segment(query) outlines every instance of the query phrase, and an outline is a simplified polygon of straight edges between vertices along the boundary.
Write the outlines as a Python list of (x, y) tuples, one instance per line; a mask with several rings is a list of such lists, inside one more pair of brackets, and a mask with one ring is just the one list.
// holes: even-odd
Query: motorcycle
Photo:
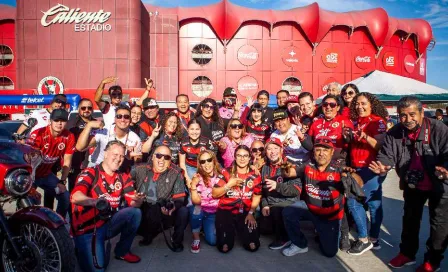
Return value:
[[(32, 186), (36, 170), (42, 160), (41, 152), (28, 145), (0, 139), (0, 247), (2, 251), (2, 266), (4, 272), (17, 271), (64, 271), (75, 271), (75, 262), (76, 264), (74, 245), (66, 228), (64, 219), (51, 209), (35, 205), (35, 196), (39, 195)], [(29, 127), (23, 134), (13, 137), (17, 140), (24, 140), (27, 134), (37, 121), (32, 119), (28, 121)], [(4, 205), (16, 201), (16, 211), (11, 214), (6, 213)]]

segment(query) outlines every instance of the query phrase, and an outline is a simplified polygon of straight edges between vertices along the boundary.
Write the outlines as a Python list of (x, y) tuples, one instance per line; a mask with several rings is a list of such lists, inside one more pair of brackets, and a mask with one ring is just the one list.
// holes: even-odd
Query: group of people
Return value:
[[(399, 124), (391, 125), (386, 107), (373, 94), (359, 91), (356, 85), (348, 84), (343, 87), (336, 83), (330, 84), (327, 94), (317, 106), (312, 93), (303, 92), (296, 96), (283, 89), (277, 92), (277, 109), (269, 108), (269, 92), (262, 90), (244, 106), (233, 87), (225, 88), (221, 104), (210, 98), (203, 99), (195, 108), (191, 106), (187, 95), (179, 94), (176, 99), (176, 110), (164, 112), (149, 94), (154, 88), (152, 80), (146, 78), (147, 87), (141, 98), (133, 103), (123, 101), (122, 87), (115, 85), (109, 88), (110, 103), (101, 99), (105, 85), (115, 82), (115, 77), (108, 77), (101, 82), (96, 92), (94, 102), (103, 114), (103, 121), (92, 118), (94, 103), (87, 98), (79, 102), (77, 118), (73, 127), (67, 128), (68, 113), (65, 108), (67, 101), (63, 94), (56, 95), (48, 109), (34, 111), (30, 116), (37, 119), (37, 125), (33, 127), (28, 143), (43, 151), (44, 159), (36, 172), (35, 185), (44, 189), (44, 205), (53, 208), (53, 198), (58, 199), (57, 212), (65, 219), (67, 212), (80, 266), (83, 271), (103, 271), (107, 266), (110, 247), (105, 242), (121, 233), (113, 255), (118, 259), (133, 263), (141, 260), (129, 250), (136, 235), (142, 236), (139, 246), (148, 246), (156, 236), (170, 226), (174, 226), (174, 231), (166, 240), (173, 252), (182, 252), (185, 228), (190, 224), (193, 240), (190, 251), (199, 254), (201, 246), (200, 233), (202, 228), (206, 243), (225, 253), (233, 249), (237, 235), (246, 250), (254, 252), (260, 247), (260, 234), (273, 234), (273, 241), (268, 245), (271, 250), (282, 250), (283, 255), (290, 256), (308, 252), (308, 242), (300, 227), (302, 220), (311, 221), (315, 226), (316, 239), (324, 257), (334, 257), (340, 249), (352, 255), (360, 255), (371, 249), (380, 250), (379, 236), (383, 218), (382, 197), (382, 184), (389, 170), (397, 171), (404, 194), (403, 228), (399, 254), (388, 263), (395, 268), (413, 264), (418, 250), (418, 235), (424, 205), (428, 199), (431, 230), (424, 261), (417, 271), (437, 271), (447, 246), (448, 226), (444, 217), (448, 210), (448, 127), (442, 122), (424, 117), (422, 103), (413, 96), (403, 97), (397, 104)], [(356, 242), (349, 241), (350, 229), (357, 231)], [(27, 126), (26, 120), (18, 132), (23, 132)], [(62, 172), (59, 179), (56, 174), (60, 167)], [(371, 214), (367, 221), (366, 211)]]

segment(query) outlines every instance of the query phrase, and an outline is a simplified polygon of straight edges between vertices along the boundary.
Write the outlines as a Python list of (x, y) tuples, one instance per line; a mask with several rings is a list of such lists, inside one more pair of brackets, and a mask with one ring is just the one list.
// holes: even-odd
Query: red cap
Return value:
[(269, 144), (274, 144), (280, 146), (278, 147), (283, 147), (283, 145), (280, 139), (276, 138), (271, 138), (266, 142), (265, 147), (266, 149)]
[(314, 147), (318, 146), (322, 146), (334, 149), (334, 145), (332, 139), (331, 139), (327, 137), (319, 137), (321, 138), (316, 138), (314, 143)]
[(287, 100), (286, 103), (286, 104), (291, 103), (299, 103), (299, 101), (298, 96), (294, 95), (290, 95)]

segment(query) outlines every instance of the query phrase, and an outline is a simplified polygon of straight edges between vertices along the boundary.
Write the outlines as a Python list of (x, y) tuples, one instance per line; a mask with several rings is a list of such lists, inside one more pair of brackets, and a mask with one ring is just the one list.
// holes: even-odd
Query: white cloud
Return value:
[(441, 28), (447, 28), (448, 26), (448, 0), (443, 1), (430, 3), (427, 5), (425, 7), (422, 11), (423, 16), (431, 25), (434, 29)]
[(448, 45), (448, 40), (445, 40), (441, 41), (436, 41), (436, 46), (441, 45)]
[(317, 2), (321, 8), (332, 11), (343, 12), (348, 11), (369, 9), (375, 7), (368, 1), (358, 0), (354, 1), (348, 0), (280, 0), (276, 9), (290, 9), (304, 6), (309, 5), (315, 2)]

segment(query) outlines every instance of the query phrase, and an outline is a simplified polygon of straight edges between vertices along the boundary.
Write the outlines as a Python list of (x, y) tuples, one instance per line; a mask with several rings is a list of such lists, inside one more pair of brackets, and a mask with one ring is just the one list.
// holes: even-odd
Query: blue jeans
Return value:
[(34, 183), (36, 185), (44, 190), (45, 195), (51, 196), (57, 199), (58, 202), (56, 212), (60, 215), (65, 219), (65, 217), (68, 211), (70, 203), (69, 197), (70, 195), (68, 191), (64, 191), (66, 192), (60, 194), (56, 194), (55, 189), (60, 180), (53, 174), (51, 172), (48, 176), (36, 179)]
[(204, 211), (200, 209), (200, 205), (194, 205), (189, 207), (190, 213), (190, 222), (191, 228), (193, 233), (199, 233), (202, 226), (205, 234), (205, 239), (208, 244), (212, 246), (216, 246), (216, 238), (215, 217), (215, 213), (209, 213)]
[[(380, 176), (374, 173), (369, 168), (361, 168), (357, 170), (364, 183), (363, 188), (362, 188), (366, 196), (366, 201), (365, 203), (369, 209), (371, 222), (370, 233), (369, 237), (376, 239), (379, 237), (380, 229), (383, 219), (382, 196), (382, 184), (386, 176)], [(348, 197), (347, 205), (357, 226), (359, 238), (368, 238), (367, 228), (367, 219), (366, 212), (362, 203), (360, 203), (354, 199)]]
[(323, 255), (330, 258), (335, 256), (337, 253), (339, 248), (339, 244), (341, 220), (326, 220), (315, 215), (310, 212), (303, 201), (294, 204), (283, 209), (283, 218), (286, 230), (291, 241), (295, 245), (301, 248), (306, 248), (308, 241), (300, 229), (300, 221), (304, 220), (308, 220), (312, 221), (319, 237), (319, 246)]
[(83, 234), (85, 235), (74, 236), (74, 240), (78, 259), (78, 263), (82, 271), (105, 271), (109, 261), (110, 252), (106, 252), (105, 241), (114, 237), (121, 233), (120, 240), (116, 245), (114, 250), (115, 256), (121, 257), (129, 253), (139, 225), (141, 220), (141, 210), (137, 208), (129, 207), (121, 210), (114, 214), (111, 220), (96, 230), (96, 252), (97, 262), (99, 266), (104, 267), (103, 269), (96, 269), (93, 263), (92, 244), (92, 239), (93, 233)]
[(197, 167), (194, 167), (186, 164), (186, 168), (188, 177), (191, 179), (192, 179), (192, 178), (197, 172)]

